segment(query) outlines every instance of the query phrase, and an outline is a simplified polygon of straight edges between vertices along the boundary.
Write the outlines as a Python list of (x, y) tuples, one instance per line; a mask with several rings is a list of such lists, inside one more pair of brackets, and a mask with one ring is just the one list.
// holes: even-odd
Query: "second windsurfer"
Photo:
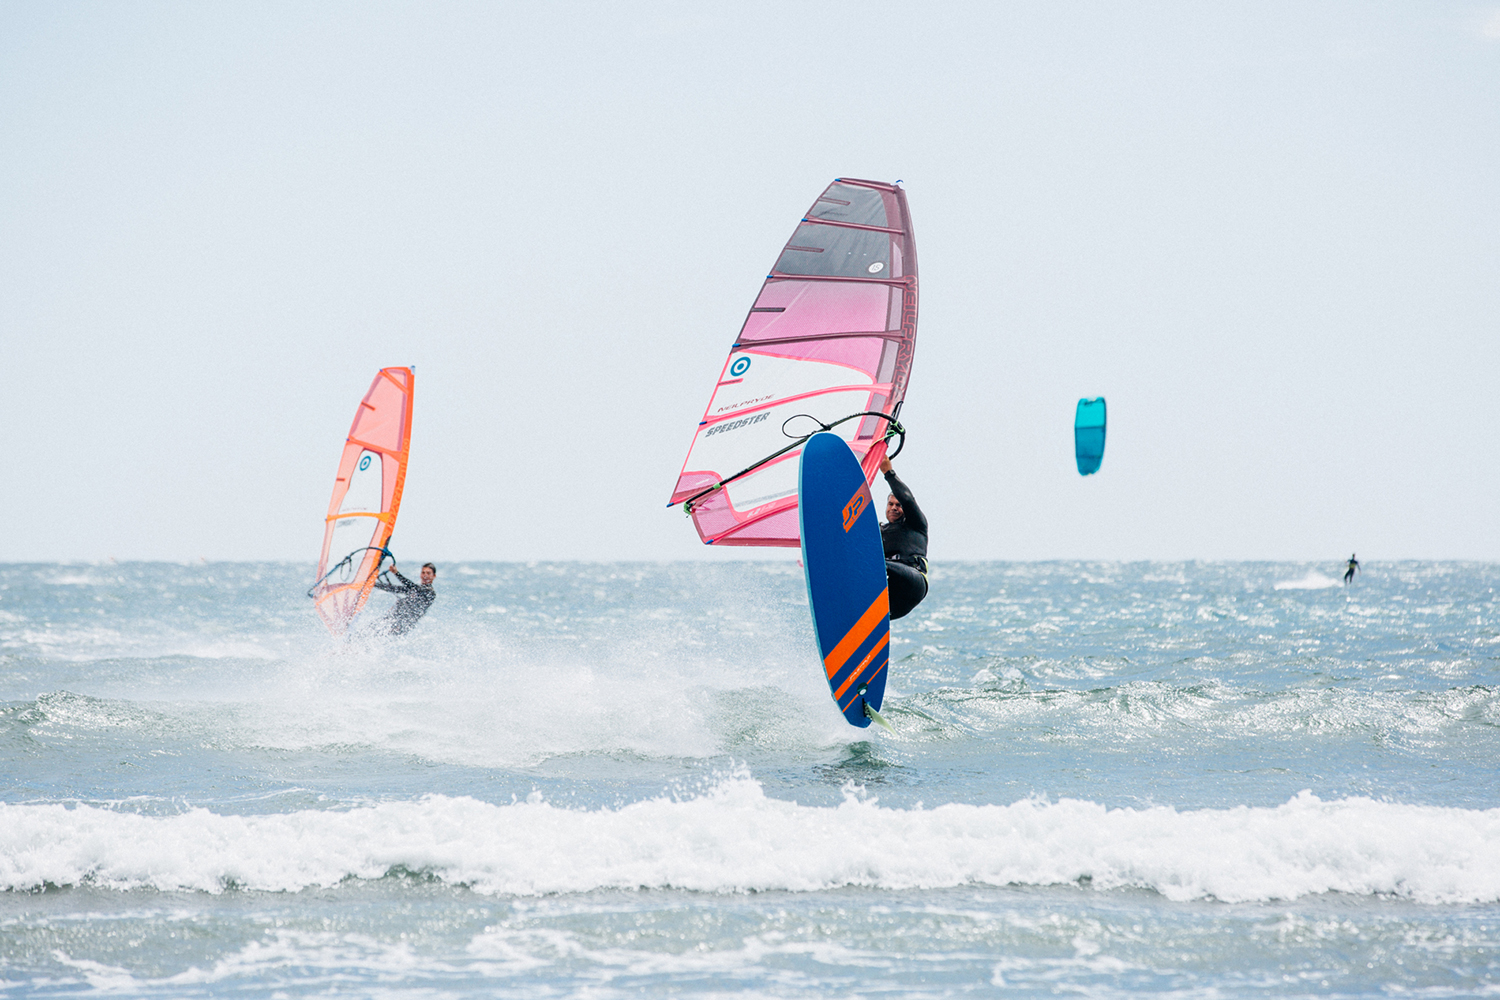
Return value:
[(401, 635), (409, 631), (426, 612), (436, 597), (433, 583), (436, 573), (435, 565), (429, 562), (420, 567), (420, 584), (411, 581), (398, 572), (393, 561), (388, 571), (399, 582), (394, 584), (386, 582), (383, 578), (374, 583), (377, 589), (401, 595), (381, 620), (381, 628), (392, 635)]
[(928, 591), (927, 564), (928, 524), (912, 493), (896, 474), (889, 459), (882, 459), (880, 468), (892, 492), (886, 504), (887, 523), (880, 528), (888, 578), (891, 620), (903, 618), (924, 599)]

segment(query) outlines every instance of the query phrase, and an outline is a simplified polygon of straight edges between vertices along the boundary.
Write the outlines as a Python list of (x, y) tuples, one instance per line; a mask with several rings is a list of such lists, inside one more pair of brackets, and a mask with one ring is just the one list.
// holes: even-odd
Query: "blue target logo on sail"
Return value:
[(742, 355), (733, 362), (729, 369), (729, 374), (733, 377), (737, 378), (741, 377), (748, 371), (751, 366), (751, 357)]
[(362, 472), (367, 470), (371, 463), (371, 456), (368, 454), (364, 454), (361, 458), (358, 465), (358, 470)]

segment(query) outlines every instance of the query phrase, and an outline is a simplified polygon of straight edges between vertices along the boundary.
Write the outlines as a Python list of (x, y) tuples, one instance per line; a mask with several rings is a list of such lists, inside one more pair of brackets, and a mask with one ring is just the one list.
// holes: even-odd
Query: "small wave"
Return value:
[(1340, 586), (1340, 580), (1329, 577), (1315, 570), (1310, 570), (1302, 579), (1279, 581), (1274, 584), (1274, 590), (1314, 590)]
[(107, 578), (85, 572), (60, 572), (44, 578), (42, 582), (55, 586), (80, 586), (87, 587), (104, 586), (116, 582), (115, 578)]
[(310, 810), (270, 815), (220, 815), (198, 807), (175, 816), (152, 816), (82, 805), (0, 805), (0, 888), (19, 890), (86, 884), (117, 889), (294, 891), (355, 878), (378, 879), (394, 871), (420, 872), (485, 893), (528, 895), (612, 888), (674, 888), (709, 892), (812, 891), (852, 885), (894, 890), (972, 885), (1088, 884), (1097, 889), (1150, 888), (1173, 900), (1257, 901), (1329, 892), (1400, 897), (1428, 904), (1500, 901), (1500, 811), (1393, 804), (1359, 797), (1326, 802), (1305, 791), (1281, 806), (1179, 811), (1170, 807), (1110, 809), (1093, 802), (1024, 800), (1010, 805), (947, 804), (933, 808), (888, 809), (850, 789), (837, 807), (806, 806), (767, 797), (757, 781), (739, 774), (692, 798), (660, 798), (597, 811), (560, 808), (539, 797), (505, 806), (438, 795), (341, 811)]

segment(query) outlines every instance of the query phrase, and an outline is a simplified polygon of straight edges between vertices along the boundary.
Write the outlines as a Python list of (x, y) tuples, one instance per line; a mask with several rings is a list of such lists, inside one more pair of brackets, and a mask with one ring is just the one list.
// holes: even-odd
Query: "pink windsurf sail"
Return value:
[(826, 426), (849, 443), (870, 482), (887, 450), (887, 436), (907, 390), (916, 334), (918, 290), (915, 246), (905, 192), (896, 185), (841, 177), (830, 184), (807, 212), (774, 265), (731, 348), (696, 433), (669, 504), (685, 503), (703, 542), (713, 545), (799, 546), (797, 499), (800, 440)]
[(341, 455), (331, 500), (325, 519), (325, 533), (318, 569), (318, 583), (308, 592), (323, 623), (335, 635), (342, 635), (366, 602), (378, 576), (398, 515), (409, 456), (414, 376), (412, 368), (399, 367), (380, 369), (357, 409)]

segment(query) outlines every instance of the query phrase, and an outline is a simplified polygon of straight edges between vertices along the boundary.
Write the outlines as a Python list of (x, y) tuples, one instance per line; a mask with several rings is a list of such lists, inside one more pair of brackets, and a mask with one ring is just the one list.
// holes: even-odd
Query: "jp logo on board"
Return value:
[(746, 356), (741, 356), (730, 366), (730, 374), (735, 377), (743, 376), (747, 372), (751, 365), (751, 359)]
[(843, 526), (846, 533), (850, 530), (869, 503), (868, 495), (865, 489), (861, 488), (844, 507), (842, 512), (843, 518)]

